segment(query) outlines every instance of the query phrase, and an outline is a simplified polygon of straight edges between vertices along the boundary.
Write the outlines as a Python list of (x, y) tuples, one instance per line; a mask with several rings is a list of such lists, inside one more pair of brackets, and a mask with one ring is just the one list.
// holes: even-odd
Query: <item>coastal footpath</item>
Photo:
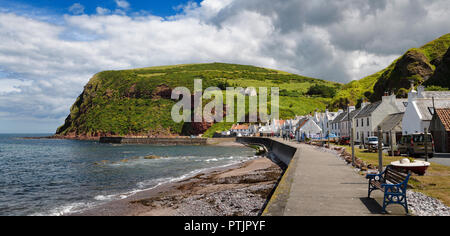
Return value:
[[(259, 143), (267, 146), (272, 152), (279, 155), (283, 160), (288, 161), (288, 167), (263, 213), (264, 216), (361, 216), (382, 215), (382, 208), (381, 208), (383, 196), (382, 192), (374, 192), (371, 199), (367, 199), (367, 180), (352, 168), (346, 165), (343, 161), (339, 159), (334, 151), (295, 142), (286, 141), (279, 138), (241, 138), (237, 142), (250, 143)], [(389, 206), (390, 215), (405, 215), (403, 208), (400, 206)], [(279, 147), (289, 147), (290, 152), (285, 148)], [(293, 150), (295, 151), (293, 155), (289, 155)]]
[[(336, 151), (320, 147), (281, 140), (273, 137), (271, 141), (292, 147), (296, 149), (289, 166), (269, 202), (263, 213), (264, 216), (365, 216), (382, 215), (383, 192), (379, 191), (373, 192), (371, 198), (367, 198), (368, 181), (360, 174), (358, 169), (346, 164)], [(439, 201), (422, 194), (408, 190), (409, 207), (413, 215), (431, 215), (450, 216), (450, 209)], [(399, 205), (390, 205), (387, 209), (390, 215), (406, 216), (405, 210)], [(251, 142), (269, 142), (266, 140), (254, 140)]]

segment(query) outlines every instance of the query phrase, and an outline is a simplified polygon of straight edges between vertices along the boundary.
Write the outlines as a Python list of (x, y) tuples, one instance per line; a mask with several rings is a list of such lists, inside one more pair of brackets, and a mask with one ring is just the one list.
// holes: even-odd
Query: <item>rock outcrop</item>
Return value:
[(374, 92), (371, 98), (372, 101), (376, 101), (380, 100), (384, 93), (387, 92), (392, 93), (390, 92), (398, 93), (400, 89), (405, 88), (409, 88), (411, 84), (411, 81), (415, 81), (416, 84), (420, 84), (425, 81), (429, 79), (433, 73), (433, 67), (427, 57), (423, 53), (418, 50), (412, 50), (409, 51), (398, 60), (395, 64), (393, 70), (388, 70), (381, 75), (374, 87)]
[(434, 85), (447, 88), (450, 88), (450, 47), (449, 49), (443, 57), (438, 63), (435, 72), (431, 77), (425, 84), (426, 85)]

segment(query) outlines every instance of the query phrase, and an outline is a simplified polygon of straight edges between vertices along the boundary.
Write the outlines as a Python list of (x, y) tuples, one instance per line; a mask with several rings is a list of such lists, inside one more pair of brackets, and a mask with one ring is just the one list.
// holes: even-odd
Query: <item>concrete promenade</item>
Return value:
[[(335, 154), (313, 146), (286, 141), (279, 139), (274, 140), (297, 148), (297, 151), (284, 177), (276, 191), (264, 214), (265, 215), (304, 216), (366, 216), (381, 215), (381, 207), (383, 194), (379, 191), (372, 192), (372, 199), (367, 199), (368, 181), (351, 167), (346, 165), (344, 161), (339, 159)], [(390, 215), (405, 215), (403, 208), (395, 205), (390, 205), (387, 210), (390, 211)]]

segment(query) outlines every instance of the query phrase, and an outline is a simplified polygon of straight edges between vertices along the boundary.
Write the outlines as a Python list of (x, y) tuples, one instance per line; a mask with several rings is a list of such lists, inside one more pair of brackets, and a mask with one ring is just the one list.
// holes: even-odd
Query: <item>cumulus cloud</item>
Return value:
[(96, 9), (96, 13), (100, 15), (110, 14), (108, 13), (112, 12), (108, 9), (100, 7), (97, 7)]
[(116, 3), (119, 8), (128, 9), (130, 6), (129, 2), (128, 2), (125, 0), (115, 0)]
[(12, 12), (0, 12), (0, 96), (0, 119), (23, 118), (29, 117), (44, 121), (55, 120), (55, 124), (62, 123), (70, 107), (90, 77), (98, 71), (183, 63), (222, 62), (249, 64), (278, 69), (313, 77), (342, 82), (347, 82), (364, 77), (385, 67), (408, 48), (417, 47), (444, 34), (449, 32), (450, 12), (448, 0), (399, 0), (391, 1), (351, 0), (329, 1), (288, 0), (280, 1), (258, 0), (205, 0), (199, 4), (190, 3), (182, 6), (176, 15), (164, 18), (146, 13), (130, 12), (129, 2), (116, 0), (121, 13), (98, 7), (93, 15), (83, 14), (84, 10), (65, 16), (57, 23)]
[(81, 4), (80, 3), (77, 3), (73, 4), (73, 5), (69, 7), (69, 12), (70, 12), (76, 15), (83, 14), (84, 14), (85, 7)]

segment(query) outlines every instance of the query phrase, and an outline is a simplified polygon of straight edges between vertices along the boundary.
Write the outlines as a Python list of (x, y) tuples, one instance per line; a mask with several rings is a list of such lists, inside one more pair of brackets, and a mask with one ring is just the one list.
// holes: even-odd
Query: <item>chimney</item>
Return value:
[(390, 99), (389, 93), (387, 92), (385, 92), (383, 98), (382, 96), (382, 101), (383, 103), (389, 101)]
[(366, 106), (370, 104), (370, 102), (363, 102), (361, 105), (361, 109), (365, 108)]
[(425, 90), (425, 87), (421, 85), (420, 86), (419, 85), (417, 89), (418, 91), (417, 90), (418, 94), (417, 96), (420, 98), (423, 98), (423, 95), (422, 95)]
[(412, 104), (412, 103), (418, 96), (417, 90), (416, 92), (414, 88), (414, 83), (415, 82), (411, 81), (411, 90), (408, 94), (408, 104)]

